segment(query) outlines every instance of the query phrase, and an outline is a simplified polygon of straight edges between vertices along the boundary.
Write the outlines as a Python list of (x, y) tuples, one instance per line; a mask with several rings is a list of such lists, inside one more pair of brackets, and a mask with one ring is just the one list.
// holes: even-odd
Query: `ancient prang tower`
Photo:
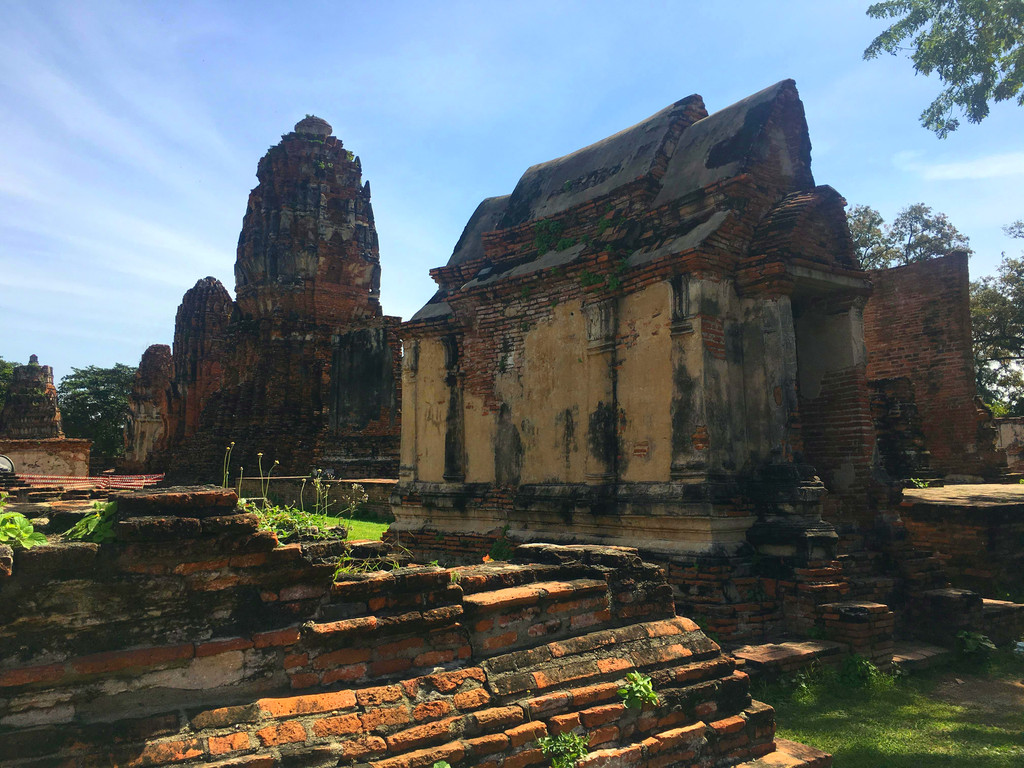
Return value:
[(259, 161), (258, 186), (251, 192), (237, 248), (235, 302), (220, 282), (208, 276), (185, 294), (176, 318), (173, 353), (158, 345), (145, 351), (133, 395), (132, 421), (129, 427), (129, 458), (138, 466), (166, 470), (173, 477), (197, 480), (218, 480), (225, 447), (233, 440), (232, 475), (243, 465), (248, 476), (256, 473), (257, 453), (263, 453), (263, 470), (278, 460), (277, 473), (305, 474), (314, 468), (331, 469), (337, 477), (396, 476), (399, 435), (400, 343), (395, 331), (400, 319), (382, 316), (379, 300), (380, 264), (368, 183), (362, 183), (360, 162), (331, 132), (331, 126), (320, 118), (306, 117)]

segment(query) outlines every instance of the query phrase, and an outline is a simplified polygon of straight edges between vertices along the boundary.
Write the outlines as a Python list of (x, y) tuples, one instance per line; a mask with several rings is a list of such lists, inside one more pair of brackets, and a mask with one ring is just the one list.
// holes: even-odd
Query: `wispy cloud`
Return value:
[(899, 169), (917, 174), (924, 180), (940, 180), (945, 181), (986, 179), (1024, 175), (1024, 151), (1011, 152), (987, 155), (964, 161), (940, 162), (926, 160), (924, 152), (918, 151), (896, 153), (893, 159), (894, 165)]

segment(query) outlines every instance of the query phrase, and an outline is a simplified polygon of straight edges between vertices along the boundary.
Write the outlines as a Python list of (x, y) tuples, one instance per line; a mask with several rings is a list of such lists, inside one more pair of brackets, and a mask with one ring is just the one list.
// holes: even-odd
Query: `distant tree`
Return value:
[[(1004, 253), (997, 275), (984, 278), (971, 283), (971, 310), (976, 376), (979, 395), (991, 406), (997, 415), (1024, 415), (1024, 258), (1011, 258)], [(1009, 236), (1024, 239), (1024, 221), (1019, 220), (1003, 229)]]
[(848, 214), (848, 221), (855, 248), (863, 269), (874, 269), (903, 265), (945, 255), (955, 250), (961, 250), (971, 254), (968, 238), (957, 230), (943, 213), (932, 213), (932, 209), (920, 202), (906, 207), (899, 212), (891, 225), (887, 225), (879, 212), (867, 205), (855, 205)]
[(1017, 104), (1024, 104), (1024, 0), (887, 0), (870, 6), (866, 13), (874, 18), (900, 19), (872, 41), (863, 54), (866, 59), (876, 58), (883, 50), (894, 55), (909, 51), (916, 71), (927, 75), (936, 72), (946, 87), (920, 117), (922, 124), (943, 138), (960, 126), (953, 114), (956, 109), (962, 109), (970, 122), (979, 123), (989, 114), (989, 103), (1007, 100), (1017, 96)]
[(93, 452), (110, 457), (120, 456), (124, 451), (123, 434), (129, 410), (129, 398), (136, 371), (134, 367), (116, 363), (113, 368), (101, 368), (94, 366), (83, 368), (72, 368), (72, 373), (62, 378), (58, 390), (58, 402), (62, 417), (64, 432), (68, 437), (89, 439), (93, 441)]
[(20, 363), (11, 362), (0, 358), (0, 410), (3, 409), (12, 379), (13, 375), (13, 369)]
[(989, 104), (1017, 97), (1017, 104), (1024, 105), (1024, 0), (886, 0), (869, 5), (866, 14), (875, 19), (899, 19), (872, 41), (864, 52), (864, 59), (874, 59), (883, 51), (895, 55), (908, 52), (917, 72), (926, 75), (936, 72), (945, 87), (920, 116), (921, 124), (942, 139), (960, 126), (953, 112), (962, 111), (971, 123), (980, 123), (989, 113)]

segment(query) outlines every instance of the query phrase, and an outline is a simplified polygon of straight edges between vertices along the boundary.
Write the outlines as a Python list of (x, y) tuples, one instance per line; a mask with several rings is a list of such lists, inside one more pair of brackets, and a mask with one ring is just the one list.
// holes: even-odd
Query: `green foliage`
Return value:
[(7, 394), (13, 377), (13, 369), (20, 364), (13, 362), (7, 361), (0, 357), (0, 409), (1, 411), (6, 401)]
[(903, 208), (889, 226), (878, 211), (866, 205), (853, 206), (847, 216), (854, 248), (863, 269), (877, 269), (904, 265), (946, 255), (955, 250), (961, 250), (971, 254), (968, 238), (957, 230), (943, 213), (933, 213), (931, 208), (920, 202)]
[(873, 59), (883, 52), (898, 55), (908, 51), (916, 72), (926, 75), (936, 73), (944, 87), (937, 97), (920, 115), (921, 124), (942, 139), (960, 126), (953, 113), (964, 112), (969, 122), (980, 123), (989, 113), (989, 103), (1008, 100), (1016, 96), (1017, 105), (1024, 105), (1024, 3), (1019, 0), (887, 0), (870, 5), (866, 14), (875, 19), (892, 19), (897, 20), (873, 40), (864, 52), (864, 59)]
[(576, 734), (570, 731), (553, 736), (540, 737), (537, 742), (544, 756), (550, 758), (552, 768), (575, 768), (579, 760), (587, 756), (589, 741), (587, 737)]
[(617, 694), (623, 701), (624, 706), (628, 709), (641, 709), (646, 705), (658, 705), (659, 697), (653, 687), (652, 679), (648, 676), (634, 670), (625, 676), (625, 684), (617, 690)]
[(22, 514), (18, 512), (9, 512), (5, 511), (8, 494), (0, 491), (0, 544), (7, 544), (13, 547), (28, 549), (38, 545), (44, 545), (48, 542), (42, 533), (35, 532), (32, 523)]
[(986, 635), (976, 632), (965, 630), (961, 630), (956, 637), (956, 644), (957, 652), (963, 657), (968, 657), (977, 660), (983, 660), (987, 658), (989, 654), (997, 650), (996, 646)]
[(116, 502), (105, 502), (95, 501), (92, 511), (78, 521), (73, 527), (63, 534), (64, 539), (100, 543), (115, 540), (114, 526), (116, 515)]
[(499, 561), (511, 560), (513, 553), (513, 546), (506, 537), (511, 526), (507, 524), (502, 527), (498, 537), (492, 545), (488, 555), (490, 560)]
[(579, 276), (580, 285), (585, 288), (600, 284), (604, 282), (604, 278), (600, 275), (595, 274), (586, 269), (583, 269)]
[(543, 254), (556, 249), (561, 239), (560, 235), (564, 227), (562, 221), (546, 220), (542, 220), (534, 223), (534, 229), (535, 239), (534, 244), (539, 254)]
[(557, 242), (555, 246), (555, 250), (560, 252), (574, 246), (578, 241), (574, 238), (569, 238), (563, 237)]
[(93, 441), (92, 451), (103, 456), (114, 457), (122, 455), (124, 450), (124, 431), (129, 411), (129, 398), (137, 368), (117, 363), (113, 368), (102, 368), (94, 366), (83, 368), (72, 368), (72, 373), (62, 378), (58, 390), (58, 404), (61, 412), (64, 432), (68, 437), (89, 439)]
[(228, 488), (230, 465), (230, 458), (235, 442), (233, 441), (226, 447), (222, 465), (222, 488)]
[(914, 488), (928, 488), (930, 485), (930, 481), (913, 477), (908, 480)]
[(851, 654), (845, 658), (840, 668), (838, 675), (839, 682), (848, 688), (867, 688), (876, 689), (889, 687), (894, 678), (881, 672), (871, 661), (855, 654)]
[(442, 761), (437, 761), (433, 764), (432, 768), (451, 768), (451, 765), (447, 761), (441, 760)]
[[(1009, 257), (1004, 254), (997, 275), (972, 281), (970, 301), (977, 390), (984, 401), (992, 405), (995, 415), (1024, 416), (1024, 373), (1021, 368), (1024, 361), (1024, 253), (1021, 258)], [(1017, 221), (1003, 229), (1009, 236), (1024, 239), (1024, 221)]]
[(284, 542), (291, 538), (314, 539), (325, 539), (338, 538), (339, 533), (334, 520), (324, 515), (305, 511), (290, 505), (280, 506), (254, 500), (244, 499), (239, 502), (242, 511), (257, 515), (260, 529), (272, 531), (276, 534), (279, 542)]

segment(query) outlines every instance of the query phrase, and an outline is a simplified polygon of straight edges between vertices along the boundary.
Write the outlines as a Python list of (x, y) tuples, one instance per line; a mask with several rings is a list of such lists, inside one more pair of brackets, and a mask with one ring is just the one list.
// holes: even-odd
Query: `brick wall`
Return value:
[[(13, 572), (0, 580), (0, 763), (13, 767), (45, 765), (331, 766), (352, 761), (381, 768), (419, 768), (443, 759), (457, 766), (488, 767), (541, 764), (537, 737), (573, 730), (590, 738), (587, 765), (697, 765), (742, 762), (775, 750), (772, 708), (750, 701), (747, 678), (690, 620), (674, 616), (670, 592), (661, 571), (625, 548), (530, 545), (518, 548), (516, 562), (449, 568), (409, 566), (362, 574), (350, 568), (384, 553), (329, 541), (278, 546), (273, 534), (256, 531), (251, 516), (237, 513), (230, 490), (176, 490), (119, 495), (117, 540), (102, 544), (56, 544), (14, 554)], [(616, 693), (627, 671), (649, 673), (662, 703), (626, 711)], [(350, 567), (335, 578), (339, 557)]]
[(995, 452), (991, 415), (977, 404), (973, 365), (969, 300), (968, 257), (963, 253), (954, 253), (947, 256), (892, 269), (870, 271), (875, 288), (864, 312), (864, 332), (868, 353), (868, 377), (872, 380), (905, 377), (911, 381), (933, 469), (943, 474), (951, 473), (990, 476), (997, 473), (1005, 462)]

